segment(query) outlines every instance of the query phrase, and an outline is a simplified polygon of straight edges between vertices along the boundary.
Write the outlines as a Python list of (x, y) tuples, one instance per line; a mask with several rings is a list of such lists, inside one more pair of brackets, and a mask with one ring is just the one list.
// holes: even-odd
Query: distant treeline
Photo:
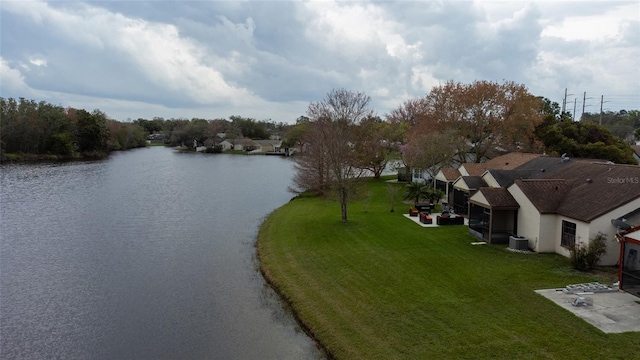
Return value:
[(274, 137), (282, 138), (292, 126), (281, 122), (279, 124), (272, 121), (257, 121), (251, 118), (246, 118), (234, 115), (229, 117), (229, 120), (223, 119), (205, 120), (207, 119), (194, 118), (190, 120), (186, 119), (167, 119), (156, 117), (151, 120), (140, 118), (132, 122), (142, 127), (147, 134), (162, 134), (164, 138), (165, 143), (172, 146), (189, 145), (195, 140), (200, 144), (204, 146), (211, 147), (217, 144), (225, 138), (229, 139), (240, 138), (249, 138), (254, 140), (267, 139)]
[[(37, 158), (69, 158), (102, 157), (113, 151), (146, 146), (146, 140), (153, 134), (167, 145), (178, 146), (184, 144), (191, 145), (195, 139), (200, 145), (213, 146), (221, 140), (219, 134), (224, 133), (227, 138), (247, 137), (254, 139), (267, 139), (273, 136), (281, 136), (290, 128), (287, 124), (268, 121), (261, 121), (231, 115), (230, 120), (220, 119), (211, 120), (199, 119), (170, 119), (156, 118), (149, 120), (140, 118), (131, 122), (122, 122), (111, 119), (103, 112), (97, 109), (92, 112), (21, 98), (17, 99), (0, 97), (0, 149), (3, 158), (9, 158), (10, 154), (33, 155)], [(13, 156), (17, 158), (30, 158), (30, 156)]]
[(109, 119), (103, 111), (95, 110), (90, 113), (81, 109), (67, 108), (42, 101), (38, 102), (21, 98), (17, 100), (10, 98), (6, 99), (0, 97), (0, 145), (3, 154), (26, 154), (60, 156), (64, 158), (85, 157), (102, 157), (107, 155), (109, 151), (146, 146), (146, 138), (144, 129), (138, 125), (131, 123), (124, 123)]

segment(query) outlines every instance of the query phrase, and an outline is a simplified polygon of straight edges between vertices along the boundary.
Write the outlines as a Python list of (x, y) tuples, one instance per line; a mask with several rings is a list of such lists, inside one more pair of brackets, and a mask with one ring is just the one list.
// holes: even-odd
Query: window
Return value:
[(561, 245), (565, 247), (573, 247), (575, 243), (576, 229), (576, 225), (577, 224), (562, 220), (562, 230)]

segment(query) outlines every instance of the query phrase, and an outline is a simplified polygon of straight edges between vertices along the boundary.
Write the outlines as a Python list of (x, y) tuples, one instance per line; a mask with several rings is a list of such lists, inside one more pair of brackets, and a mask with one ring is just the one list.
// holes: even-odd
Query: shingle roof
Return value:
[(486, 169), (506, 169), (504, 170), (514, 169), (538, 157), (542, 156), (542, 154), (525, 153), (517, 152), (512, 152), (494, 158), (489, 160), (485, 164), (487, 165)]
[(485, 163), (465, 163), (460, 166), (462, 167), (466, 170), (469, 175), (467, 176), (481, 176), (487, 168), (487, 164)]
[(470, 190), (478, 189), (478, 188), (487, 186), (487, 184), (482, 177), (478, 176), (462, 176), (462, 179)]
[(499, 188), (483, 187), (478, 190), (485, 198), (492, 209), (516, 209), (520, 207), (517, 201), (513, 197), (509, 191), (505, 188)]
[(524, 179), (528, 178), (530, 171), (526, 170), (514, 170), (490, 169), (486, 171), (495, 179), (499, 186), (503, 187), (507, 187), (511, 185), (515, 180), (520, 179)]
[(441, 170), (443, 174), (448, 181), (453, 181), (457, 179), (461, 175), (458, 169), (450, 168), (443, 168)]
[(566, 180), (559, 179), (527, 179), (525, 180), (515, 180), (515, 185), (517, 185), (541, 214), (556, 213), (560, 205), (570, 189), (570, 187)]
[(619, 207), (635, 201), (640, 208), (640, 166), (634, 165), (623, 165), (581, 162), (576, 163), (556, 173), (554, 177), (565, 179), (569, 185), (570, 189), (556, 211), (562, 215), (588, 222)]
[(505, 154), (489, 160), (483, 163), (465, 163), (461, 165), (467, 172), (471, 176), (481, 176), (487, 169), (496, 169), (509, 170), (514, 169), (527, 163), (532, 160), (542, 156), (541, 154), (522, 153), (516, 152)]

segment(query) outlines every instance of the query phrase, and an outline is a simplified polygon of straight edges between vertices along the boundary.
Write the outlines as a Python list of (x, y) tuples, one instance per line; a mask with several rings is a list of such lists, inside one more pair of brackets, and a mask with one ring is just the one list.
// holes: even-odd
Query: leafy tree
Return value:
[(457, 148), (455, 152), (458, 162), (467, 162), (471, 160), (477, 162), (493, 157), (496, 148), (508, 149), (525, 148), (532, 146), (534, 127), (544, 118), (540, 99), (530, 94), (525, 86), (511, 82), (497, 83), (486, 81), (479, 81), (469, 84), (464, 84), (450, 81), (443, 85), (434, 87), (424, 100), (420, 102), (415, 115), (416, 121), (412, 132), (425, 134), (455, 130), (457, 139), (454, 143)]
[(414, 205), (419, 204), (421, 199), (428, 199), (431, 194), (429, 185), (421, 182), (414, 181), (406, 185), (406, 190), (404, 195), (406, 199), (414, 199)]
[(109, 135), (107, 146), (109, 151), (118, 150), (122, 150), (146, 146), (146, 138), (144, 129), (136, 123), (125, 123), (112, 120), (107, 120), (107, 127)]
[(626, 141), (631, 142), (634, 140), (635, 130), (640, 128), (640, 110), (630, 110), (628, 111), (622, 110), (618, 112), (611, 112), (611, 111), (600, 113), (584, 113), (579, 121), (584, 122), (598, 123), (605, 127), (612, 135), (620, 137)]
[(230, 119), (236, 128), (239, 129), (239, 134), (247, 138), (254, 139), (269, 139), (269, 134), (266, 128), (266, 122), (258, 122), (254, 119), (250, 118), (244, 118), (240, 116), (230, 116)]
[(304, 116), (300, 116), (297, 120), (295, 125), (288, 128), (284, 138), (282, 146), (286, 148), (292, 148), (296, 147), (301, 149), (304, 143), (304, 138), (309, 126), (310, 120)]
[(631, 164), (636, 164), (633, 155), (633, 151), (629, 145), (620, 138), (612, 135), (607, 129), (602, 126), (592, 122), (575, 122), (568, 119), (562, 120), (557, 120), (549, 115), (536, 129), (535, 133), (537, 137), (544, 145), (547, 152), (555, 155), (566, 154), (573, 157), (592, 158), (608, 160), (616, 163)]
[(78, 149), (79, 151), (84, 153), (101, 152), (107, 152), (107, 142), (108, 134), (106, 126), (106, 115), (98, 110), (94, 110), (94, 112), (90, 113), (85, 110), (79, 109), (70, 109), (68, 110), (70, 117), (75, 118), (77, 135)]

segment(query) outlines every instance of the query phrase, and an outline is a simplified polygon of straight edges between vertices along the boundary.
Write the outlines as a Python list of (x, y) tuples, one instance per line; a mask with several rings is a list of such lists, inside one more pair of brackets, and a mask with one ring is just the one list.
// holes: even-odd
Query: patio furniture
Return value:
[(462, 216), (449, 216), (445, 215), (445, 216), (438, 215), (436, 221), (438, 225), (464, 225), (464, 217)]
[(420, 212), (419, 215), (419, 219), (421, 223), (426, 224), (432, 224), (433, 222), (432, 218), (429, 213), (425, 212)]
[(413, 217), (417, 217), (419, 213), (419, 211), (415, 209), (412, 206), (409, 210), (409, 216)]
[(433, 207), (432, 204), (416, 204), (415, 207), (418, 212), (426, 212), (430, 214), (431, 211)]

